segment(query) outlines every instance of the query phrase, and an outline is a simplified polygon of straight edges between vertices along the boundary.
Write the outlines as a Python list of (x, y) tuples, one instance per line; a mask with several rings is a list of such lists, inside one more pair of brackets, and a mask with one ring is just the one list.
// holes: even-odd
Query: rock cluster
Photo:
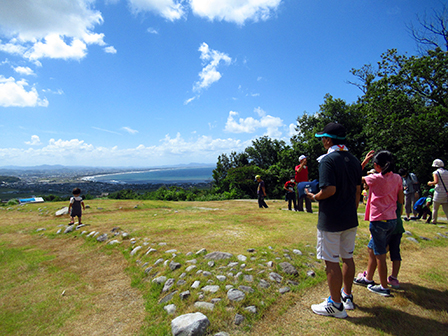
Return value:
[[(86, 225), (72, 225), (61, 228), (56, 232), (68, 234), (78, 231), (80, 236), (110, 245), (123, 245), (136, 264), (140, 266), (148, 280), (157, 285), (160, 304), (167, 314), (175, 316), (179, 310), (176, 304), (188, 302), (197, 313), (179, 315), (172, 320), (171, 325), (173, 335), (206, 335), (210, 322), (205, 314), (213, 314), (216, 305), (225, 305), (225, 309), (233, 311), (233, 319), (229, 322), (234, 328), (244, 324), (248, 315), (256, 315), (265, 303), (256, 298), (258, 293), (262, 292), (262, 297), (280, 295), (290, 292), (301, 280), (315, 276), (316, 261), (312, 252), (306, 254), (297, 249), (277, 251), (270, 246), (264, 249), (247, 248), (245, 252), (236, 256), (228, 252), (214, 251), (209, 253), (204, 247), (197, 251), (184, 253), (174, 248), (168, 248), (166, 242), (152, 242), (145, 238), (135, 238), (115, 226), (108, 234), (93, 230), (81, 230)], [(406, 232), (407, 238), (415, 242), (419, 242), (410, 232)], [(445, 234), (438, 233), (438, 238), (448, 238)], [(224, 330), (214, 335), (228, 335)], [(424, 237), (418, 237), (422, 240), (430, 240)], [(45, 228), (38, 228), (39, 233)]]

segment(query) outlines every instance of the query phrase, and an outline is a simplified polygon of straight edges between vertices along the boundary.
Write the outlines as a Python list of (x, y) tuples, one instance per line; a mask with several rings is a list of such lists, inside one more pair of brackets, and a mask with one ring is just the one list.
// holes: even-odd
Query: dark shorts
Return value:
[(395, 228), (397, 222), (396, 218), (392, 220), (380, 221), (374, 221), (370, 222), (370, 227), (369, 227), (371, 235), (371, 239), (369, 242), (368, 247), (373, 250), (375, 255), (381, 255), (387, 253), (387, 246), (390, 239), (392, 233)]

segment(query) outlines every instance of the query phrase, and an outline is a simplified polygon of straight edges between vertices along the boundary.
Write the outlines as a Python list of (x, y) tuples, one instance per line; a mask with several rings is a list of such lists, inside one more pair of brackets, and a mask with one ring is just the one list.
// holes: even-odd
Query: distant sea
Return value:
[(121, 173), (97, 175), (84, 177), (81, 179), (98, 182), (117, 184), (134, 184), (157, 183), (168, 183), (172, 184), (181, 183), (195, 183), (212, 182), (212, 172), (215, 167), (203, 167), (201, 168), (168, 168), (154, 169), (142, 171), (125, 172)]

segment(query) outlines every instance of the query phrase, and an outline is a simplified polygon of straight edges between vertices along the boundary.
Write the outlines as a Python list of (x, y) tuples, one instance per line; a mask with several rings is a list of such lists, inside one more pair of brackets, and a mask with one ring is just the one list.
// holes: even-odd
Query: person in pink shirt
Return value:
[[(387, 279), (387, 266), (386, 257), (388, 241), (397, 223), (397, 202), (403, 205), (404, 199), (401, 176), (393, 173), (394, 165), (392, 154), (387, 151), (380, 151), (375, 155), (373, 160), (374, 168), (377, 173), (362, 177), (363, 182), (367, 184), (369, 188), (369, 196), (366, 207), (365, 220), (370, 221), (370, 225), (371, 239), (368, 245), (369, 258), (367, 270), (367, 274), (355, 279), (353, 283), (361, 285), (367, 285), (369, 290), (383, 296), (390, 296)], [(373, 276), (377, 267), (380, 280), (380, 285), (375, 285), (373, 281)]]

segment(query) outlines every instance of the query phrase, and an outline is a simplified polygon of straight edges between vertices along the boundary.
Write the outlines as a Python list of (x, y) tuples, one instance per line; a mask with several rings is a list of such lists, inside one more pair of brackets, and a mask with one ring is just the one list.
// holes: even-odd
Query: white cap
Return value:
[(444, 167), (444, 163), (443, 161), (439, 159), (435, 159), (433, 162), (432, 167), (444, 168), (442, 167)]
[(304, 155), (301, 155), (299, 158), (299, 162), (302, 161), (302, 160), (308, 158)]

